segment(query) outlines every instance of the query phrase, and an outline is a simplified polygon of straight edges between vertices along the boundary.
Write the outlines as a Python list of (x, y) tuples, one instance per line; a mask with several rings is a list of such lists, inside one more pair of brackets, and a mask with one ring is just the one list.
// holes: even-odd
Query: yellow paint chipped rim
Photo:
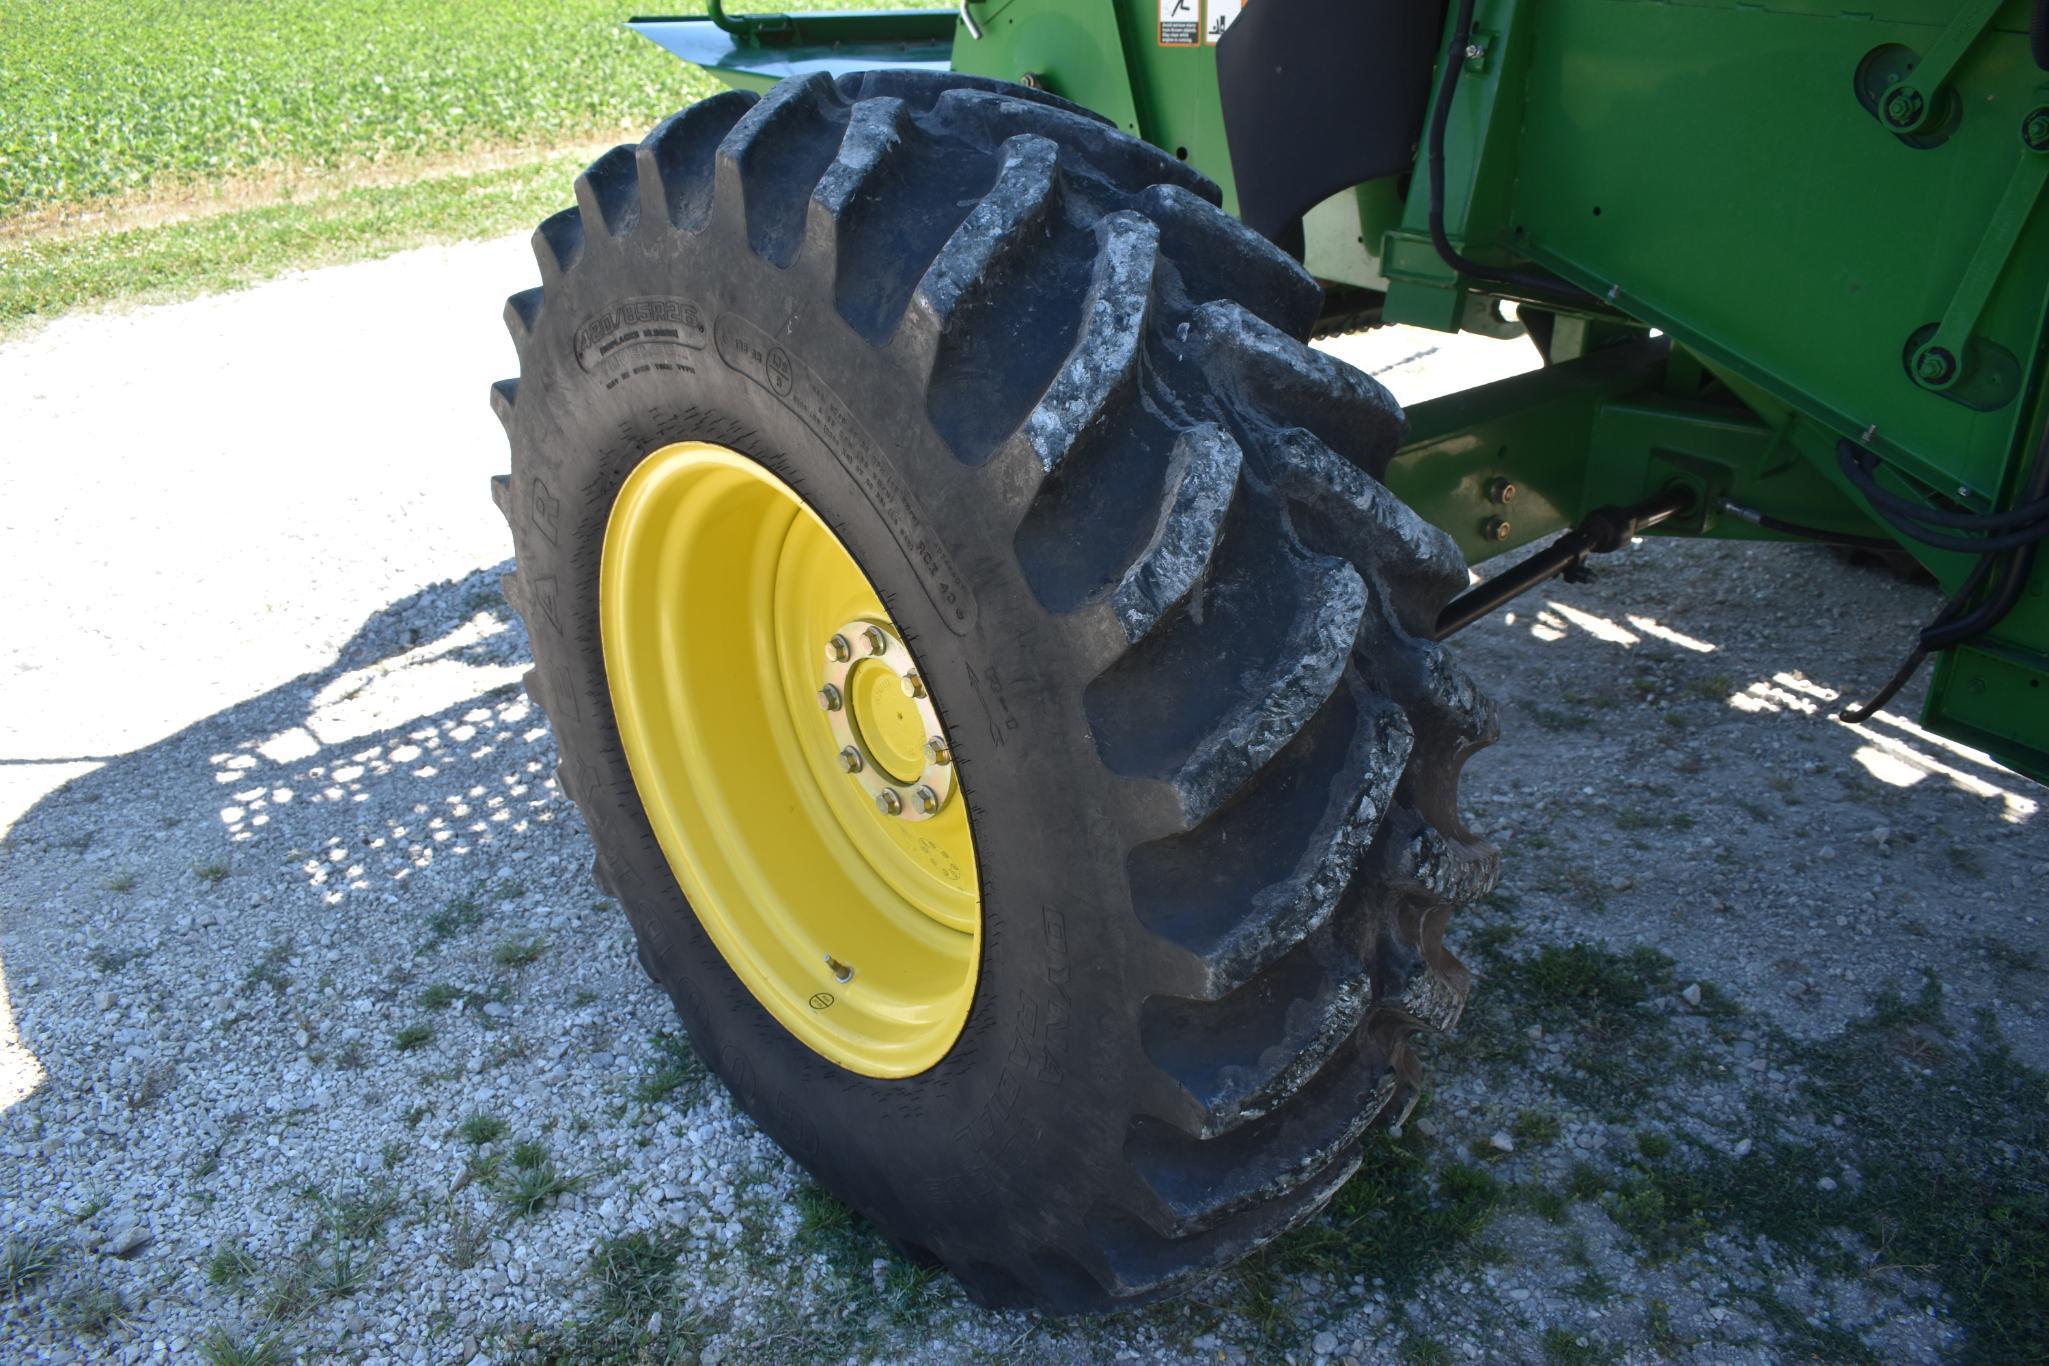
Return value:
[[(873, 785), (903, 783), (930, 749), (937, 699), (914, 699), (846, 627), (873, 624), (893, 663), (909, 656), (873, 585), (835, 535), (795, 491), (764, 467), (725, 446), (689, 441), (655, 450), (626, 479), (607, 522), (600, 572), (600, 629), (614, 713), (639, 797), (670, 866), (703, 927), (741, 982), (787, 1030), (820, 1055), (853, 1072), (884, 1079), (915, 1075), (940, 1061), (964, 1027), (978, 973), (981, 919), (979, 885), (965, 800), (956, 783), (933, 813), (885, 814)], [(854, 652), (839, 664), (841, 716), (829, 714), (820, 693), (842, 641)], [(866, 774), (846, 772), (845, 739), (850, 721)]]

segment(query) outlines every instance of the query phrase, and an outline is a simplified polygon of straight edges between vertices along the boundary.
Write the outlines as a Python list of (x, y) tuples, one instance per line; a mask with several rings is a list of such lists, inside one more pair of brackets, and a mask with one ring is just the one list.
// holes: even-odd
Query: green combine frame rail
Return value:
[[(789, 76), (911, 64), (1028, 84), (1074, 101), (1200, 168), (1223, 188), (1225, 206), (1294, 250), (1326, 288), (1332, 328), (1382, 321), (1510, 336), (1527, 327), (1543, 339), (1544, 369), (1416, 405), (1389, 484), (1476, 562), (1575, 526), (1599, 509), (1639, 506), (1680, 489), (1686, 510), (1651, 533), (1753, 540), (1804, 534), (1899, 545), (1960, 599), (1927, 643), (1939, 648), (1924, 724), (2049, 781), (2049, 574), (2024, 543), (2040, 532), (2049, 280), (2049, 84), (2040, 0), (1881, 0), (1853, 14), (1822, 0), (1785, 0), (1769, 8), (1731, 0), (1472, 0), (1435, 7), (1421, 1), (969, 0), (956, 10), (733, 16), (712, 0), (709, 18), (632, 20), (652, 40), (737, 87), (760, 89)], [(1396, 163), (1292, 205), (1241, 172), (1267, 158), (1356, 165), (1359, 143), (1403, 141)], [(1433, 46), (1410, 78), (1345, 37), (1361, 25), (1417, 26)]]

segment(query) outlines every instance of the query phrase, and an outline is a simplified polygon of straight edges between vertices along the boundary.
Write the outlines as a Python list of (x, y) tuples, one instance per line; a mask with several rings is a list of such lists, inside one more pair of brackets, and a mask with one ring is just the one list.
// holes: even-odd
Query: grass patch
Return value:
[[(683, 65), (619, 24), (626, 11), (606, 0), (508, 0), (483, 15), (455, 0), (296, 0), (261, 6), (194, 5), (178, 0), (8, 0), (0, 5), (0, 68), (7, 74), (9, 117), (0, 127), (0, 220), (41, 205), (79, 203), (145, 188), (208, 182), (238, 171), (283, 165), (332, 166), (384, 162), (580, 131), (644, 130), (644, 126), (719, 87), (710, 77)], [(147, 34), (147, 52), (109, 42), (121, 34)]]
[[(210, 861), (195, 865), (193, 870), (196, 877), (205, 884), (214, 885), (225, 879), (230, 873), (230, 868), (225, 862)], [(0, 296), (0, 318), (4, 318), (5, 307), (4, 296)]]
[(68, 1287), (51, 1306), (54, 1317), (76, 1333), (91, 1336), (100, 1336), (126, 1323), (129, 1313), (128, 1303), (118, 1289), (96, 1282), (85, 1282)]
[(218, 1247), (208, 1261), (205, 1274), (209, 1284), (219, 1289), (240, 1291), (261, 1267), (256, 1259), (237, 1242), (229, 1242)]
[(1256, 1271), (1270, 1268), (1290, 1275), (1307, 1271), (1380, 1278), (1391, 1300), (1450, 1258), (1487, 1225), (1502, 1202), (1504, 1191), (1496, 1177), (1479, 1167), (1453, 1161), (1431, 1168), (1413, 1126), (1399, 1139), (1378, 1132), (1366, 1138), (1362, 1166), (1317, 1218), (1255, 1254)]
[(1621, 1352), (1587, 1335), (1576, 1333), (1569, 1328), (1554, 1326), (1544, 1332), (1540, 1344), (1545, 1362), (1552, 1366), (1598, 1366), (1620, 1360)]
[(644, 1324), (652, 1313), (663, 1311), (675, 1301), (677, 1265), (687, 1245), (687, 1232), (679, 1227), (638, 1232), (603, 1240), (592, 1254), (589, 1277), (596, 1290), (599, 1309), (607, 1319), (622, 1320), (637, 1327)]
[(482, 883), (469, 892), (452, 898), (428, 920), (428, 929), (435, 940), (443, 940), (476, 928), (483, 923), (485, 912), (482, 897)]
[(457, 1131), (459, 1138), (473, 1146), (481, 1146), (503, 1137), (507, 1131), (507, 1124), (498, 1117), (474, 1111), (462, 1120)]
[(562, 1173), (553, 1164), (540, 1144), (521, 1144), (515, 1150), (513, 1167), (498, 1181), (498, 1192), (502, 1202), (515, 1217), (526, 1217), (537, 1213), (555, 1198), (581, 1189), (587, 1182), (587, 1177)]
[(496, 945), (492, 952), (492, 960), (500, 966), (517, 971), (532, 965), (540, 958), (546, 947), (545, 941), (538, 937), (523, 939), (514, 938), (505, 940)]
[(688, 1105), (698, 1099), (708, 1079), (707, 1070), (686, 1037), (677, 1032), (664, 1030), (654, 1036), (656, 1056), (650, 1069), (635, 1086), (633, 1097), (644, 1104), (652, 1104), (673, 1098), (680, 1104)]
[(425, 1009), (435, 1011), (443, 1010), (460, 1002), (465, 994), (461, 989), (446, 983), (435, 983), (424, 989), (418, 997), (418, 1004)]
[(208, 1366), (280, 1366), (288, 1358), (281, 1333), (254, 1338), (246, 1338), (218, 1325), (208, 1331), (196, 1344), (197, 1356)]
[(423, 1023), (416, 1023), (401, 1028), (393, 1036), (393, 1048), (401, 1053), (414, 1051), (428, 1044), (436, 1035), (432, 1027)]
[(16, 1299), (48, 1276), (62, 1262), (69, 1245), (58, 1236), (39, 1230), (8, 1235), (0, 1245), (0, 1303)]
[[(2049, 1080), (2014, 1061), (1988, 1017), (1967, 1033), (1948, 1020), (1932, 977), (1917, 999), (1883, 994), (1869, 1015), (1821, 1043), (1775, 1043), (1804, 1083), (1804, 1110), (1843, 1118), (1816, 1137), (1783, 1130), (1766, 1131), (1745, 1158), (1646, 1133), (1605, 1200), (1610, 1214), (1654, 1260), (1677, 1256), (1712, 1230), (1767, 1240), (1830, 1274), (1880, 1276), (1902, 1273), (1936, 1282), (1969, 1342), (1963, 1356), (1985, 1362), (2038, 1360), (2049, 1322)], [(1856, 1340), (1832, 1333), (1822, 1342), (1797, 1310), (1760, 1301), (1760, 1308), (1799, 1346), (1837, 1360)]]
[(292, 986), (292, 979), (286, 970), (293, 952), (293, 943), (288, 939), (273, 943), (245, 975), (244, 984), (249, 986), (266, 985), (276, 994), (281, 996)]

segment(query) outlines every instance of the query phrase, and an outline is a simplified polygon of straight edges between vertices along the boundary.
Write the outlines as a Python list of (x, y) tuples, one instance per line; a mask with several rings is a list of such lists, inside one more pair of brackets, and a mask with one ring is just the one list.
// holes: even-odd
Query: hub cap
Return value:
[(871, 1077), (905, 1077), (932, 1066), (949, 1050), (965, 1021), (978, 967), (981, 900), (965, 802), (957, 791), (950, 743), (929, 684), (871, 583), (836, 537), (794, 491), (760, 465), (720, 445), (687, 442), (656, 450), (625, 481), (607, 525), (600, 574), (600, 626), (613, 708), (636, 788), (666, 858), (709, 937), (754, 997), (797, 1038), (836, 1064)]

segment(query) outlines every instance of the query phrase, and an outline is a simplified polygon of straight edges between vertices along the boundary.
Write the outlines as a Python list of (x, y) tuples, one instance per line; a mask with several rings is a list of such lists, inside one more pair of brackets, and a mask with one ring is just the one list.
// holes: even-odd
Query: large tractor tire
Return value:
[(734, 1098), (783, 1148), (911, 1255), (938, 1259), (984, 1304), (1100, 1310), (1229, 1262), (1312, 1214), (1354, 1172), (1367, 1127), (1405, 1115), (1418, 1087), (1409, 1036), (1454, 1022), (1469, 978), (1441, 941), (1449, 910), (1492, 884), (1495, 853), (1459, 825), (1456, 774), (1493, 731), (1490, 710), (1429, 637), (1439, 606), (1467, 583), (1459, 553), (1376, 482), (1403, 429), (1399, 408), (1377, 383), (1306, 345), (1318, 289), (1293, 261), (1219, 211), (1215, 186), (1185, 166), (1055, 97), (969, 78), (876, 73), (715, 96), (597, 160), (534, 238), (543, 284), (508, 301), (521, 372), (492, 394), (511, 441), (511, 476), (493, 483), (518, 553), (506, 590), (532, 635), (531, 692), (553, 722), (563, 786), (587, 818), (601, 883), (625, 905), (647, 967)]

